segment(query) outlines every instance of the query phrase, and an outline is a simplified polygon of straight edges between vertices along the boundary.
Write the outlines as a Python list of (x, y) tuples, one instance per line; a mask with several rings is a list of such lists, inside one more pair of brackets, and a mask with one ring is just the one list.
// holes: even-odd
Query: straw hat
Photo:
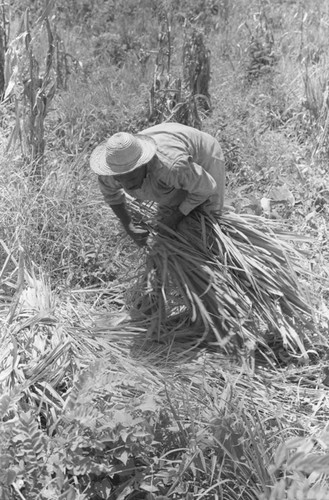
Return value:
[(124, 132), (120, 132), (115, 134), (95, 148), (90, 157), (90, 167), (97, 175), (121, 175), (132, 171), (151, 160), (156, 151), (156, 142), (151, 138), (144, 135), (135, 135)]

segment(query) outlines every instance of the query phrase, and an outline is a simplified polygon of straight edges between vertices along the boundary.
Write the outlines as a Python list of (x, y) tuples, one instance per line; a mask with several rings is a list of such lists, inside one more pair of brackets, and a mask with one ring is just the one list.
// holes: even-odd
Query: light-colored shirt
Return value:
[[(221, 211), (224, 201), (225, 179), (225, 169), (223, 153), (219, 144), (215, 138), (208, 134), (197, 129), (176, 123), (163, 123), (144, 130), (140, 133), (149, 136), (155, 141), (157, 147), (156, 154), (147, 167), (147, 174), (140, 189), (126, 190), (129, 195), (136, 199), (156, 202), (163, 207), (178, 208), (185, 216), (195, 208), (201, 205), (210, 211)], [(105, 200), (110, 205), (123, 203), (125, 199), (125, 192), (119, 182), (112, 176), (102, 176), (98, 176), (99, 185)]]

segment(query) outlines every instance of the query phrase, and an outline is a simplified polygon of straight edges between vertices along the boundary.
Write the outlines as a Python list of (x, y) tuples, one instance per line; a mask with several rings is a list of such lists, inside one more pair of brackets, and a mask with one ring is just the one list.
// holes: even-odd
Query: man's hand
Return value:
[(149, 231), (133, 224), (131, 220), (131, 217), (129, 213), (126, 208), (125, 203), (121, 203), (114, 205), (110, 205), (112, 209), (115, 214), (119, 219), (124, 227), (127, 233), (139, 247), (144, 247), (147, 243), (147, 239), (149, 235)]
[(166, 228), (164, 226), (173, 230), (174, 231), (176, 230), (179, 224), (184, 218), (185, 217), (183, 213), (178, 209), (177, 210), (173, 210), (170, 214), (160, 219), (159, 222), (160, 223), (157, 228), (158, 232), (162, 234), (166, 232)]
[(131, 222), (130, 223), (126, 229), (127, 233), (139, 247), (141, 247), (146, 246), (148, 237), (149, 235), (149, 231), (140, 227), (136, 226)]

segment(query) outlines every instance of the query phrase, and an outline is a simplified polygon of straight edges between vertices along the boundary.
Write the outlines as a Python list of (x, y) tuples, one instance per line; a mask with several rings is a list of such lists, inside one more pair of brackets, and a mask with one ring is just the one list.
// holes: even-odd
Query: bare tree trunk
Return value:
[(5, 86), (4, 69), (5, 59), (6, 42), (5, 44), (5, 31), (1, 25), (0, 28), (0, 98), (1, 98), (4, 92)]

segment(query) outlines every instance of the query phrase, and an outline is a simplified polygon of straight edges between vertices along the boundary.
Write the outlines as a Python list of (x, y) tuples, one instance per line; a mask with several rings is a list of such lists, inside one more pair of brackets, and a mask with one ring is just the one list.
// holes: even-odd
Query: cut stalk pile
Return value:
[(291, 353), (308, 357), (304, 343), (312, 314), (311, 302), (302, 284), (302, 277), (306, 275), (306, 270), (303, 266), (303, 255), (291, 241), (305, 241), (305, 237), (283, 232), (271, 222), (260, 217), (227, 213), (217, 218), (196, 212), (189, 216), (181, 225), (178, 233), (170, 232), (156, 235), (153, 245), (147, 256), (145, 273), (139, 285), (146, 287), (142, 302), (138, 304), (140, 312), (150, 317), (151, 326), (149, 330), (163, 339), (173, 336), (180, 339), (193, 339), (198, 343), (207, 340), (225, 347), (232, 340), (239, 345), (247, 345), (252, 348), (257, 344), (267, 345), (268, 339), (278, 339)]

